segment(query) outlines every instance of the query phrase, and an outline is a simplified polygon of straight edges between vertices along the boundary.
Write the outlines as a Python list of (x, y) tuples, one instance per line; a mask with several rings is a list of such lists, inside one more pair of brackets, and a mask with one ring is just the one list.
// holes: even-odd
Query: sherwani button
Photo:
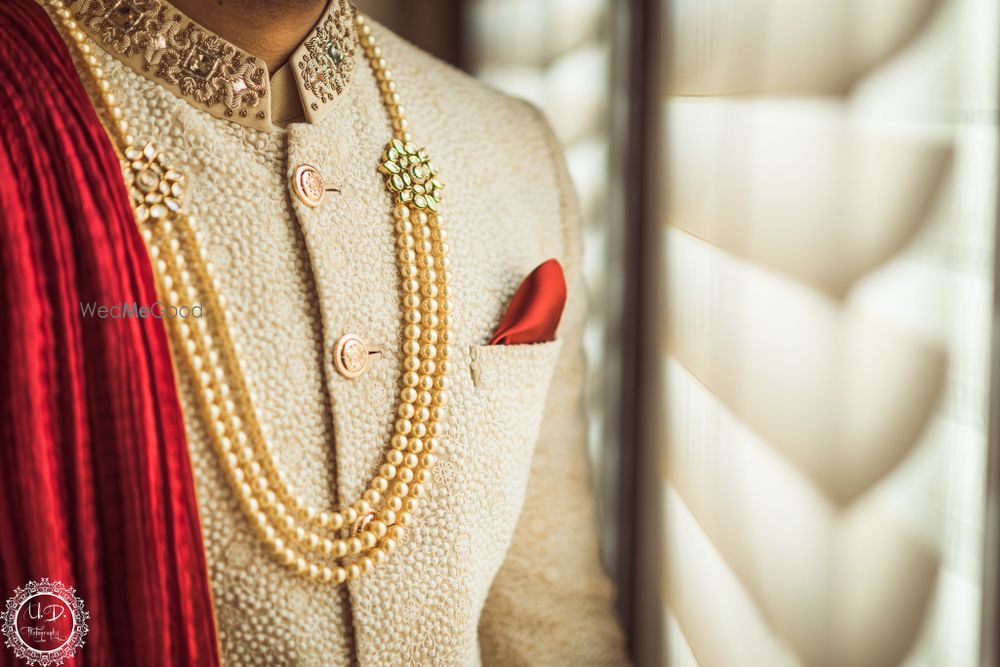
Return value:
[(300, 200), (308, 206), (313, 208), (317, 207), (322, 203), (325, 193), (325, 183), (322, 175), (314, 166), (307, 164), (302, 164), (297, 167), (294, 173), (292, 181), (293, 189)]
[(338, 372), (343, 376), (350, 379), (360, 376), (367, 370), (369, 359), (369, 350), (361, 338), (353, 334), (346, 334), (337, 341), (334, 348), (334, 364)]

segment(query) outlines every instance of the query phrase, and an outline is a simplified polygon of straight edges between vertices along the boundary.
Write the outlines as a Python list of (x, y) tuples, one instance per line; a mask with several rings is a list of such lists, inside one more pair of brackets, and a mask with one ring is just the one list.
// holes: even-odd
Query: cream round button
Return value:
[(334, 364), (338, 372), (346, 378), (354, 378), (364, 373), (368, 366), (369, 358), (369, 352), (367, 347), (360, 337), (353, 334), (346, 334), (336, 342), (334, 350)]
[(313, 165), (303, 164), (297, 167), (293, 176), (293, 189), (300, 200), (308, 206), (315, 208), (322, 203), (325, 193), (325, 187), (324, 180), (320, 172)]

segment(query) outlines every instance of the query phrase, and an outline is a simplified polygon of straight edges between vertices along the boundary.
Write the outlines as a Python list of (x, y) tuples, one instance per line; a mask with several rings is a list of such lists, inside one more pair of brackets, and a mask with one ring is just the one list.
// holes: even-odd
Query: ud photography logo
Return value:
[(29, 665), (62, 665), (64, 661), (74, 656), (84, 643), (89, 615), (84, 609), (84, 603), (76, 594), (75, 589), (64, 586), (61, 582), (44, 578), (38, 582), (30, 581), (24, 586), (16, 589), (13, 596), (7, 599), (2, 618), (6, 646)]

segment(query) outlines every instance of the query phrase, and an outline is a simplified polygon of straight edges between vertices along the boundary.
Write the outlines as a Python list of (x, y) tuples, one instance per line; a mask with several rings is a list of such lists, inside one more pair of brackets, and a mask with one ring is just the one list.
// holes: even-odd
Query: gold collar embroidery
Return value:
[[(260, 131), (269, 131), (272, 127), (270, 76), (264, 62), (209, 31), (184, 15), (165, 0), (68, 0), (69, 5), (80, 24), (103, 48), (142, 75), (164, 86), (196, 107), (214, 115)], [(289, 66), (296, 83), (305, 118), (309, 123), (320, 120), (347, 86), (355, 65), (354, 56), (358, 41), (353, 20), (353, 10), (348, 0), (332, 0), (324, 14), (310, 34), (292, 55)]]

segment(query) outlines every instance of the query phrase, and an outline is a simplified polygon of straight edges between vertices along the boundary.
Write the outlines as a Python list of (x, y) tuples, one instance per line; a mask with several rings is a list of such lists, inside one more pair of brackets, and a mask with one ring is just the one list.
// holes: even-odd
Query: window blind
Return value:
[[(677, 0), (665, 2), (664, 169), (662, 324), (662, 382), (666, 403), (661, 425), (662, 581), (667, 661), (680, 665), (820, 665), (975, 664), (975, 650), (955, 648), (976, 632), (976, 607), (954, 603), (953, 571), (979, 558), (974, 506), (960, 550), (942, 538), (955, 532), (954, 498), (974, 503), (984, 459), (985, 402), (963, 401), (973, 454), (960, 455), (951, 418), (956, 388), (985, 387), (988, 311), (977, 291), (968, 311), (955, 306), (970, 301), (956, 274), (979, 288), (992, 277), (990, 212), (995, 188), (973, 190), (966, 169), (996, 152), (995, 123), (971, 118), (961, 110), (985, 101), (995, 109), (995, 69), (978, 67), (971, 90), (956, 86), (963, 52), (996, 58), (995, 10), (976, 0), (896, 0), (891, 2), (776, 0)], [(957, 245), (977, 252), (948, 252), (950, 275), (928, 269), (929, 258)], [(961, 628), (941, 620), (941, 608), (962, 609)], [(968, 464), (961, 476), (946, 477), (951, 456)], [(977, 130), (989, 143), (977, 149), (962, 141)], [(950, 317), (962, 318), (962, 333), (939, 324)], [(968, 363), (970, 342), (982, 370)]]

